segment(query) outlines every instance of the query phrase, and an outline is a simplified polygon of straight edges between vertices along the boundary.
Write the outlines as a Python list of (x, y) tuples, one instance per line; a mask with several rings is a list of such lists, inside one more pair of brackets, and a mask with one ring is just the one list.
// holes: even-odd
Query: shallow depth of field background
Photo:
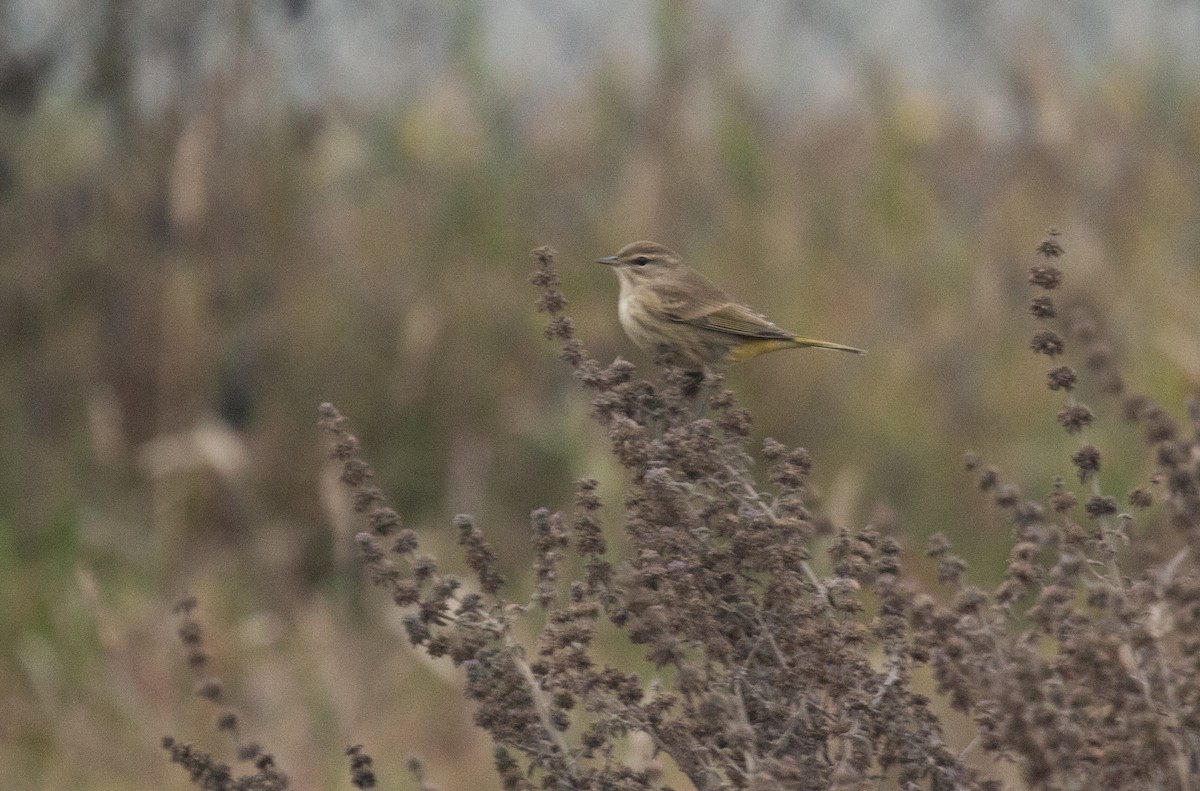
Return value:
[[(235, 2), (8, 0), (0, 3), (0, 709), (0, 788), (186, 789), (186, 778), (157, 745), (165, 732), (229, 755), (174, 641), (170, 604), (184, 590), (197, 594), (215, 664), (239, 705), (246, 733), (270, 749), (300, 788), (348, 788), (343, 748), (360, 741), (375, 758), (384, 788), (415, 788), (403, 761), (416, 753), (443, 789), (497, 789), (488, 744), (471, 726), (457, 671), (408, 650), (393, 606), (365, 587), (353, 564), (353, 522), (324, 458), (315, 407), (329, 399), (348, 416), (394, 505), (449, 566), (458, 565), (451, 516), (471, 511), (498, 547), (516, 599), (528, 592), (527, 515), (535, 506), (570, 507), (570, 481), (590, 473), (617, 517), (625, 481), (533, 310), (529, 250), (554, 245), (580, 336), (595, 355), (650, 364), (619, 332), (612, 272), (589, 262), (637, 238), (660, 241), (789, 329), (870, 349), (868, 357), (791, 351), (743, 364), (729, 378), (762, 435), (810, 448), (823, 505), (838, 525), (880, 524), (903, 537), (909, 570), (936, 589), (921, 551), (929, 533), (945, 531), (984, 584), (999, 577), (1011, 536), (960, 466), (964, 450), (976, 449), (1029, 492), (1047, 492), (1074, 448), (1053, 420), (1062, 398), (1043, 388), (1045, 361), (1030, 354), (1025, 271), (1047, 226), (1063, 230), (1066, 302), (1093, 306), (1109, 334), (1131, 387), (1177, 409), (1200, 384), (1200, 9), (1189, 2), (911, 4), (895, 0), (848, 11), (843, 4), (618, 2), (601, 11), (581, 2)], [(1083, 394), (1098, 410), (1105, 490), (1126, 493), (1147, 477), (1138, 435), (1084, 379)], [(613, 638), (610, 660), (637, 663), (637, 651)]]

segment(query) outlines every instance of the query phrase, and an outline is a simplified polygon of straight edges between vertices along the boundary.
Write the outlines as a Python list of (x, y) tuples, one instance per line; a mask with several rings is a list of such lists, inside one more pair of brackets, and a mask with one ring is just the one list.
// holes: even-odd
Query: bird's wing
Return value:
[(737, 303), (712, 299), (714, 296), (727, 299), (723, 293), (706, 294), (700, 299), (670, 299), (669, 295), (660, 295), (663, 310), (670, 319), (705, 329), (753, 338), (776, 339), (791, 339), (793, 335), (769, 321), (759, 314)]

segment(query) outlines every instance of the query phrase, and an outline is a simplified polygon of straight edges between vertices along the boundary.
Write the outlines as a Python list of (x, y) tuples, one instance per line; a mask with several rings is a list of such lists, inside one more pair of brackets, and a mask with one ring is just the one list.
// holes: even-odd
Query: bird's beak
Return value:
[(610, 266), (616, 266), (620, 263), (618, 259), (614, 254), (610, 256), (600, 258), (594, 260), (596, 261), (594, 262), (604, 264)]

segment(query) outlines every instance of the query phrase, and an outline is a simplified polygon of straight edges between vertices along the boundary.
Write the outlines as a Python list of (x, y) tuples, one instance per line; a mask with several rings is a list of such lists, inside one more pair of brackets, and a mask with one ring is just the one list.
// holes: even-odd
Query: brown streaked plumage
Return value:
[(620, 284), (618, 314), (623, 329), (635, 344), (649, 353), (666, 346), (686, 369), (709, 373), (726, 364), (773, 351), (791, 348), (814, 347), (861, 353), (861, 349), (840, 344), (800, 337), (779, 327), (748, 307), (735, 302), (715, 284), (685, 264), (678, 255), (663, 245), (640, 240), (624, 247), (616, 255), (599, 258), (597, 262), (613, 267)]

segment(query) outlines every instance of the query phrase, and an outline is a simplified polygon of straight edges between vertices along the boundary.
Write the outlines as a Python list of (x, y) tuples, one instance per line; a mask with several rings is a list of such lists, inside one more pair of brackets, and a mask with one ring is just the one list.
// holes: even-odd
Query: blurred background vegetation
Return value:
[[(639, 237), (667, 243), (731, 291), (795, 331), (868, 348), (867, 358), (794, 351), (746, 363), (729, 376), (761, 435), (810, 448), (824, 506), (838, 525), (884, 524), (904, 538), (912, 571), (927, 575), (925, 536), (944, 530), (984, 583), (999, 578), (1011, 536), (960, 467), (964, 450), (977, 449), (1029, 492), (1047, 491), (1074, 450), (1054, 424), (1061, 398), (1042, 387), (1044, 363), (1028, 352), (1025, 272), (1047, 225), (1063, 230), (1069, 299), (1096, 308), (1134, 389), (1179, 408), (1200, 383), (1200, 15), (1190, 2), (925, 4), (755, 3), (750, 7), (684, 3), (407, 2), (307, 0), (198, 4), (167, 0), (5, 0), (0, 3), (0, 572), (0, 786), (7, 788), (186, 788), (186, 779), (157, 745), (164, 732), (220, 750), (211, 709), (194, 699), (168, 611), (182, 591), (198, 593), (216, 664), (242, 707), (243, 722), (302, 787), (348, 787), (341, 750), (359, 741), (375, 756), (386, 788), (413, 788), (402, 762), (416, 752), (443, 788), (495, 788), (488, 744), (472, 730), (455, 671), (409, 653), (388, 603), (361, 591), (349, 540), (354, 531), (315, 429), (317, 403), (329, 399), (349, 417), (394, 504), (446, 562), (456, 562), (450, 516), (471, 511), (497, 546), (516, 592), (528, 589), (527, 514), (536, 506), (569, 507), (572, 479), (594, 474), (610, 506), (619, 505), (624, 481), (533, 310), (529, 249), (555, 246), (580, 335), (602, 360), (621, 354), (650, 369), (618, 330), (612, 273), (589, 262)], [(1148, 475), (1136, 430), (1121, 423), (1119, 405), (1096, 398), (1106, 491), (1122, 496)]]

